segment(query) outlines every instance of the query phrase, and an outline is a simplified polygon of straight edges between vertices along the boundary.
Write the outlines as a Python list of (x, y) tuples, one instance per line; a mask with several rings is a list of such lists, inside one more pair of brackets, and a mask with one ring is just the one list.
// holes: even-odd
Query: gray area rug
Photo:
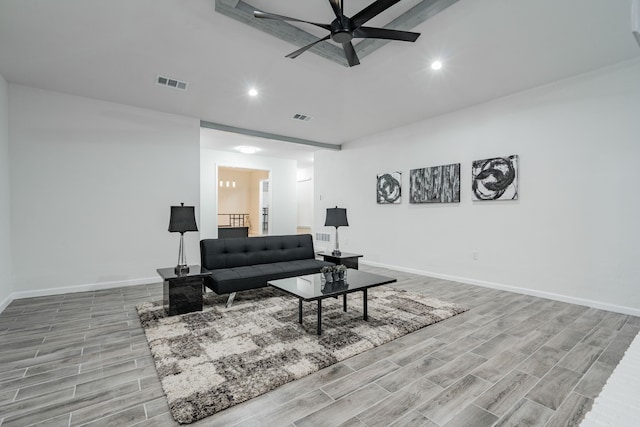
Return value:
[(206, 294), (204, 311), (168, 317), (160, 302), (140, 304), (137, 308), (172, 415), (180, 424), (188, 424), (260, 395), (287, 383), (429, 325), (466, 311), (465, 307), (413, 293), (382, 286), (368, 290), (368, 321), (362, 320), (362, 292), (356, 292), (348, 295), (348, 312), (342, 311), (342, 297), (323, 299), (322, 310), (323, 336), (316, 336), (317, 303), (303, 303), (303, 325), (298, 324), (298, 300), (271, 287), (238, 293), (232, 308), (225, 309), (226, 296)]

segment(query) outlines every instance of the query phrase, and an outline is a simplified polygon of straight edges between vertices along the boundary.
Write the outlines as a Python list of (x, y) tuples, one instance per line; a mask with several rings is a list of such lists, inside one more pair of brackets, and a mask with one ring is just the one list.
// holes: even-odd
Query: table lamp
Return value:
[(180, 232), (180, 239), (178, 259), (178, 263), (175, 269), (176, 274), (183, 274), (188, 272), (189, 268), (186, 259), (183, 237), (185, 232), (192, 231), (198, 231), (195, 219), (194, 206), (184, 206), (183, 202), (180, 206), (171, 206), (170, 221), (168, 231), (171, 232)]
[(333, 226), (336, 228), (335, 237), (335, 248), (331, 254), (335, 256), (340, 256), (341, 252), (339, 249), (339, 244), (338, 227), (343, 226), (349, 226), (347, 219), (346, 212), (346, 208), (338, 208), (337, 206), (334, 208), (327, 208), (326, 215), (325, 226)]

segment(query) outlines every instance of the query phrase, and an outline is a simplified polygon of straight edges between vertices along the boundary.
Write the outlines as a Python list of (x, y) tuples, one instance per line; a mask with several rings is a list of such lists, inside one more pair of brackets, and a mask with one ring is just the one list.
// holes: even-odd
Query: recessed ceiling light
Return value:
[(254, 88), (251, 88), (248, 92), (249, 96), (254, 97), (258, 95), (258, 91)]
[(433, 70), (439, 70), (441, 69), (443, 65), (441, 61), (437, 60), (433, 62), (432, 61), (431, 68)]
[(258, 150), (259, 152), (258, 148), (250, 146), (240, 146), (236, 149), (240, 152), (244, 154), (255, 154)]

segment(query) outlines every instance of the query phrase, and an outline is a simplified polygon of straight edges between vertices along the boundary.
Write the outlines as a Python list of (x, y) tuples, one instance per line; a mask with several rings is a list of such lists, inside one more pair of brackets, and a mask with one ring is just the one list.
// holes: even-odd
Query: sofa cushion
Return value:
[(267, 281), (296, 276), (301, 275), (318, 273), (322, 267), (326, 265), (330, 266), (335, 264), (313, 259), (302, 259), (289, 261), (216, 269), (211, 270), (211, 276), (205, 279), (205, 285), (218, 294), (223, 294), (267, 286)]
[(228, 239), (204, 239), (200, 241), (201, 253), (201, 267), (211, 270), (282, 262), (286, 261), (308, 259), (315, 259), (311, 234), (301, 235), (271, 236)]

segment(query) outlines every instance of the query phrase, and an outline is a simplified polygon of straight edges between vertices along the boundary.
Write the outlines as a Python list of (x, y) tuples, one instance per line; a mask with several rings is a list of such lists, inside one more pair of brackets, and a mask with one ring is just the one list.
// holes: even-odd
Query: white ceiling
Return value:
[[(337, 144), (462, 108), (640, 56), (640, 49), (630, 32), (630, 0), (462, 0), (412, 30), (423, 33), (416, 43), (392, 42), (363, 58), (359, 66), (346, 68), (308, 52), (293, 60), (283, 57), (297, 47), (215, 12), (213, 0), (0, 0), (0, 72), (9, 82), (189, 116), (216, 123), (333, 144)], [(255, 6), (267, 11), (313, 21), (329, 22), (332, 17), (328, 0), (253, 0)], [(186, 92), (155, 85), (158, 74), (189, 82)], [(391, 20), (417, 1), (405, 0), (377, 20)], [(356, 11), (370, 2), (366, 0), (347, 0), (345, 11)], [(428, 64), (435, 58), (443, 58), (446, 67), (438, 73), (431, 72)], [(313, 116), (310, 122), (293, 121), (294, 112)], [(254, 85), (261, 92), (257, 98), (247, 97), (247, 90)], [(385, 25), (372, 20), (371, 25)]]

